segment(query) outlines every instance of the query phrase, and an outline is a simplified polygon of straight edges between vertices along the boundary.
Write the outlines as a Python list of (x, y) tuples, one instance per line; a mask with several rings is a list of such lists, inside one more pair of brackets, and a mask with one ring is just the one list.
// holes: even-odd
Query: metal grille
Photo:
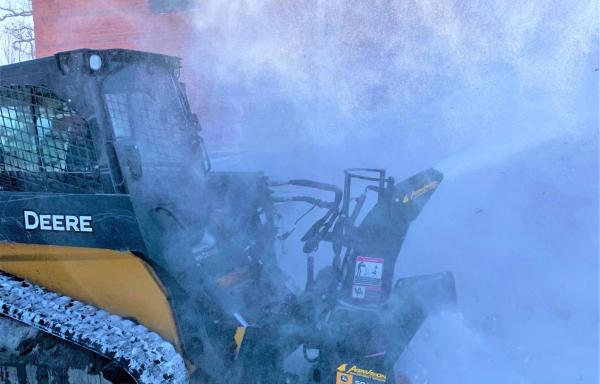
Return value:
[(69, 192), (73, 193), (102, 192), (99, 170), (88, 125), (68, 105), (46, 88), (32, 86), (0, 86), (0, 189), (7, 191), (26, 191)]
[(189, 162), (189, 152), (184, 151), (189, 145), (190, 137), (180, 130), (181, 123), (177, 118), (179, 114), (173, 110), (177, 107), (167, 102), (160, 103), (154, 100), (152, 96), (139, 92), (129, 93), (108, 93), (104, 95), (116, 138), (132, 138), (139, 149), (144, 166), (166, 165), (173, 164), (184, 164)]

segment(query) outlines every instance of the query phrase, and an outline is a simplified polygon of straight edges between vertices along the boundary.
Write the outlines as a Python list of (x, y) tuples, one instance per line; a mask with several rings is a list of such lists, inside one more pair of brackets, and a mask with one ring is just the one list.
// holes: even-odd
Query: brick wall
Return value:
[(191, 21), (192, 16), (190, 12), (180, 12), (151, 14), (149, 0), (33, 0), (33, 12), (36, 40), (36, 53), (38, 57), (51, 55), (59, 51), (81, 48), (126, 48), (151, 51), (182, 56), (188, 39), (192, 38), (193, 32)]

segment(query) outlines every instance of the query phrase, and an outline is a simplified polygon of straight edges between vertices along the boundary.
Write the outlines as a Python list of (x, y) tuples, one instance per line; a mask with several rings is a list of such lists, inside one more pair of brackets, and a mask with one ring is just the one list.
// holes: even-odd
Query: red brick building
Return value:
[(59, 51), (85, 47), (92, 48), (125, 48), (155, 51), (178, 56), (183, 56), (186, 41), (192, 34), (193, 30), (191, 21), (192, 17), (193, 1), (186, 0), (33, 0), (33, 13), (36, 42), (36, 53), (38, 57), (51, 55)]
[[(216, 118), (214, 113), (203, 108), (201, 82), (191, 69), (191, 60), (185, 60), (191, 55), (190, 48), (197, 39), (193, 24), (195, 6), (199, 0), (32, 0), (36, 46), (36, 57), (52, 55), (57, 52), (81, 48), (123, 48), (162, 53), (183, 58), (182, 78), (187, 84), (192, 109), (205, 121)], [(206, 129), (205, 137), (223, 147), (224, 130)]]

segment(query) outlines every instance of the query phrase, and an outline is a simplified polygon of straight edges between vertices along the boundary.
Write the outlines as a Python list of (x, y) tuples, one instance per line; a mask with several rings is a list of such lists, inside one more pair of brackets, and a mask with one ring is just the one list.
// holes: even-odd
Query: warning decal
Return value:
[(380, 287), (353, 285), (352, 290), (352, 298), (359, 299), (363, 299), (371, 301), (373, 300), (377, 300), (381, 298), (381, 289)]
[(357, 255), (356, 260), (354, 283), (358, 285), (375, 286), (381, 286), (384, 261), (384, 259), (378, 258), (371, 258)]
[(375, 301), (381, 298), (382, 274), (383, 273), (384, 259), (378, 258), (373, 258), (362, 256), (357, 256), (356, 258), (354, 278), (352, 289), (352, 298), (357, 299), (361, 299), (371, 301)]

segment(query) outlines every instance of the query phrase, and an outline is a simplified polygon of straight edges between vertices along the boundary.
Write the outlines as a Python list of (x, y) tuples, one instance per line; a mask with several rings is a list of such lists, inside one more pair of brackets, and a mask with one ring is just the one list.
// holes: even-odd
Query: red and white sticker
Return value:
[(373, 258), (362, 256), (356, 256), (355, 270), (352, 291), (352, 298), (367, 300), (378, 300), (381, 296), (382, 275), (384, 264), (384, 259), (378, 258)]
[(352, 298), (358, 299), (373, 300), (378, 300), (381, 296), (381, 288), (373, 286), (353, 285), (352, 290)]
[(378, 258), (374, 258), (359, 256), (356, 259), (354, 281), (355, 284), (375, 286), (381, 286), (382, 276), (384, 263), (384, 259)]

